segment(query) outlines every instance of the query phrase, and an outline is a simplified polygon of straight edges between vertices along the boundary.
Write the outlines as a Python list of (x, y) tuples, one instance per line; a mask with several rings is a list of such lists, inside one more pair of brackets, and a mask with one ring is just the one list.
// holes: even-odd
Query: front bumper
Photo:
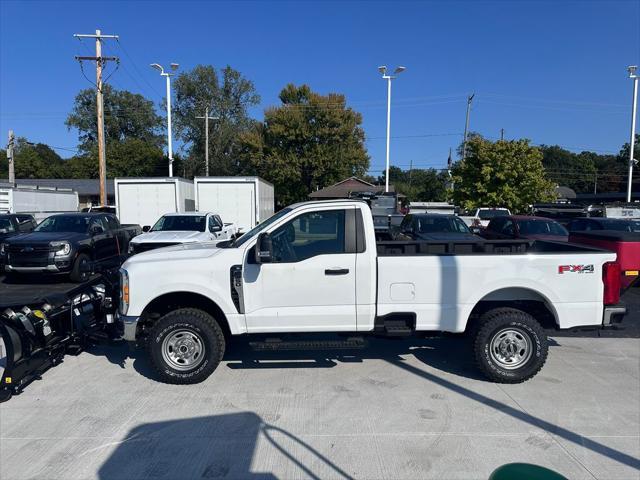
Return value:
[(130, 342), (135, 342), (136, 340), (137, 328), (139, 317), (131, 316), (127, 316), (119, 315), (118, 319), (123, 332), (123, 339)]
[(56, 255), (53, 250), (45, 251), (40, 250), (32, 253), (26, 253), (9, 252), (1, 259), (4, 266), (3, 270), (8, 273), (50, 273), (54, 274), (61, 273), (66, 273), (72, 270), (75, 253), (71, 252), (66, 255)]
[(11, 273), (15, 272), (20, 273), (40, 273), (44, 272), (53, 273), (59, 273), (60, 269), (55, 265), (48, 265), (40, 267), (18, 267), (10, 265), (5, 265), (5, 270), (7, 273)]

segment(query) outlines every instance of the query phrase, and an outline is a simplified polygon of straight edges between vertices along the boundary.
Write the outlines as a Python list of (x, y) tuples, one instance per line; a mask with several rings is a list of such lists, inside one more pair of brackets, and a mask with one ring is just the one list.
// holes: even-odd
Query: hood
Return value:
[(158, 231), (152, 232), (144, 233), (133, 238), (131, 242), (135, 244), (146, 243), (160, 243), (183, 242), (190, 242), (205, 241), (210, 238), (210, 234), (206, 232), (190, 231)]
[(2, 242), (4, 240), (9, 238), (10, 237), (16, 236), (16, 233), (14, 232), (5, 232), (7, 233), (0, 232), (0, 242)]
[(39, 244), (43, 244), (55, 241), (68, 241), (70, 242), (82, 240), (88, 238), (88, 234), (64, 232), (31, 232), (13, 236), (7, 239), (10, 244), (28, 244), (32, 243)]
[(196, 243), (182, 244), (159, 248), (145, 252), (140, 253), (133, 256), (128, 259), (122, 267), (126, 269), (128, 265), (142, 264), (142, 263), (162, 261), (163, 262), (208, 258), (214, 255), (221, 250), (215, 246), (217, 242), (207, 242), (203, 243)]
[(476, 235), (469, 233), (447, 232), (435, 232), (431, 233), (420, 233), (416, 235), (416, 237), (423, 240), (444, 241), (475, 241), (482, 240), (482, 238)]
[(521, 238), (525, 239), (538, 240), (549, 241), (564, 242), (568, 242), (568, 236), (554, 235), (533, 234), (531, 235), (522, 235)]

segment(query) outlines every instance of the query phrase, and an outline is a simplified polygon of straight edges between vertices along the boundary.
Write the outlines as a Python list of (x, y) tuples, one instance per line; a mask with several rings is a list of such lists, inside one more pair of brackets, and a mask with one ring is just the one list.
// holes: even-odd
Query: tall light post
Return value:
[[(173, 177), (173, 162), (172, 139), (171, 105), (171, 92), (170, 77), (174, 75), (174, 73), (165, 72), (162, 66), (156, 63), (149, 65), (153, 68), (159, 70), (161, 75), (166, 77), (167, 114), (167, 120), (168, 128), (167, 126), (168, 146), (169, 170), (169, 177)], [(171, 63), (169, 68), (174, 72), (179, 68), (179, 64), (175, 63)]]
[(380, 66), (377, 70), (382, 74), (382, 78), (387, 80), (388, 85), (387, 92), (387, 122), (386, 145), (386, 163), (385, 186), (385, 192), (389, 192), (389, 179), (390, 157), (389, 159), (390, 151), (390, 124), (391, 112), (390, 114), (391, 106), (391, 81), (407, 68), (403, 66), (398, 66), (395, 70), (393, 75), (387, 75), (387, 66)]
[(629, 77), (633, 80), (634, 85), (633, 88), (632, 112), (631, 127), (631, 136), (630, 141), (628, 182), (627, 191), (627, 202), (631, 203), (632, 189), (632, 183), (633, 169), (635, 161), (634, 156), (635, 133), (636, 123), (637, 102), (638, 86), (638, 81), (639, 75), (636, 74), (637, 66), (628, 66)]

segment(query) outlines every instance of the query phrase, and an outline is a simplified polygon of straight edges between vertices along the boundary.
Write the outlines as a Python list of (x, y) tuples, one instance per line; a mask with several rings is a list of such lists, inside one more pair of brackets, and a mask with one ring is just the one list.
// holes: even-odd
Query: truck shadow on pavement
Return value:
[[(421, 339), (398, 340), (372, 339), (368, 348), (362, 350), (304, 351), (280, 351), (258, 352), (252, 350), (246, 341), (236, 340), (232, 342), (220, 368), (241, 369), (332, 368), (341, 363), (361, 362), (366, 359), (379, 359), (423, 379), (432, 385), (442, 387), (521, 421), (574, 444), (633, 468), (640, 469), (640, 459), (610, 447), (597, 441), (535, 416), (522, 409), (514, 407), (484, 395), (430, 371), (436, 370), (475, 380), (485, 380), (476, 370), (466, 339), (455, 336)], [(134, 358), (133, 366), (136, 371), (148, 378), (156, 380), (143, 350), (131, 351), (126, 345), (116, 347), (96, 347), (90, 351), (98, 355), (105, 355), (111, 362), (124, 368), (125, 358)], [(429, 369), (418, 368), (404, 360), (405, 355), (412, 355)], [(550, 338), (551, 346), (559, 346), (557, 342)], [(152, 432), (159, 428), (152, 425), (147, 427)], [(202, 427), (193, 425), (194, 433)], [(203, 447), (211, 439), (204, 439)], [(168, 450), (165, 455), (176, 455)]]
[[(250, 472), (254, 457), (259, 456), (258, 445), (271, 448), (267, 454), (272, 464), (279, 454), (286, 459), (308, 478), (319, 479), (324, 477), (314, 471), (320, 470), (334, 478), (349, 479), (353, 477), (330, 461), (327, 457), (299, 438), (281, 428), (267, 424), (254, 412), (240, 412), (236, 413), (175, 420), (140, 425), (129, 432), (110, 456), (99, 468), (97, 477), (103, 480), (150, 478), (189, 479), (194, 478), (230, 478), (262, 480), (273, 480), (278, 477), (269, 472)], [(309, 466), (300, 458), (310, 459)]]

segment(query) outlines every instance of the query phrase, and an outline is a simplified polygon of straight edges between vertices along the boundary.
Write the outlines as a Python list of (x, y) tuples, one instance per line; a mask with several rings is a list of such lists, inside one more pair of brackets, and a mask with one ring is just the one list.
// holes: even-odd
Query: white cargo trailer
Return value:
[(23, 185), (0, 184), (0, 213), (32, 214), (38, 222), (51, 215), (56, 213), (69, 212), (77, 212), (79, 207), (78, 194), (74, 190), (61, 188)]
[(274, 188), (272, 184), (259, 177), (253, 177), (198, 177), (194, 178), (196, 205), (196, 210), (214, 212), (222, 217), (225, 222), (234, 222), (240, 232), (245, 232), (274, 214)]
[(116, 178), (114, 181), (117, 216), (122, 224), (137, 224), (143, 226), (151, 226), (162, 216), (168, 213), (181, 213), (194, 211), (195, 207), (193, 182), (179, 177), (160, 177), (156, 178)]

